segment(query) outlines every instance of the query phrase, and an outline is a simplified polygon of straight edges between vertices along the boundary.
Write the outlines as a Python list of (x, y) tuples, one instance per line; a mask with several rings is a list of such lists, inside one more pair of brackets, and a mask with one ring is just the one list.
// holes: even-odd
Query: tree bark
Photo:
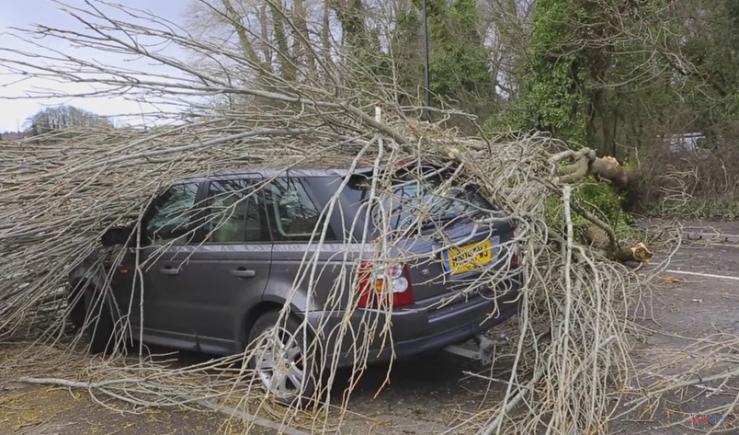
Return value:
[(288, 41), (284, 21), (284, 6), (282, 0), (269, 1), (271, 11), (272, 21), (276, 44), (278, 49), (278, 55), (281, 77), (286, 81), (291, 82), (296, 79), (296, 69), (293, 57), (289, 49)]
[(226, 12), (226, 16), (230, 22), (237, 34), (242, 52), (245, 58), (253, 63), (257, 70), (263, 70), (268, 72), (272, 71), (268, 58), (266, 63), (261, 60), (254, 49), (248, 34), (243, 24), (241, 15), (233, 6), (230, 0), (221, 0)]

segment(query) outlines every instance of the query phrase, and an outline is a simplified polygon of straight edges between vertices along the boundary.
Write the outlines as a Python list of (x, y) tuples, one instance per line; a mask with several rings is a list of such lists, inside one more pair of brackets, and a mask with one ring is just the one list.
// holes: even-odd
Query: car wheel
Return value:
[(96, 303), (88, 304), (90, 301), (86, 300), (85, 305), (86, 319), (88, 319), (88, 323), (84, 332), (89, 344), (88, 349), (91, 354), (110, 353), (114, 347), (114, 320), (111, 312), (107, 304)]
[(68, 295), (68, 311), (67, 315), (69, 321), (72, 325), (74, 331), (79, 331), (84, 324), (86, 313), (84, 298), (81, 292), (77, 291)]
[(260, 316), (253, 325), (249, 335), (250, 348), (255, 352), (249, 360), (249, 367), (254, 370), (257, 378), (270, 396), (274, 397), (278, 402), (287, 405), (305, 405), (310, 401), (314, 393), (317, 378), (312, 358), (305, 358), (305, 351), (303, 331), (299, 320), (291, 316), (285, 321), (280, 321), (279, 311), (271, 311)]

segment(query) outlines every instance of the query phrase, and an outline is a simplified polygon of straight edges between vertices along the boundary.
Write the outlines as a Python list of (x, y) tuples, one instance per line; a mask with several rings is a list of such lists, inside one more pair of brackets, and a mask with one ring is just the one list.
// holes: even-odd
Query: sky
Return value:
[[(55, 91), (68, 92), (75, 92), (76, 87), (70, 84), (49, 83), (36, 79), (23, 79), (19, 76), (9, 74), (0, 63), (0, 132), (22, 130), (28, 118), (45, 107), (63, 104), (70, 104), (101, 115), (110, 116), (124, 113), (129, 114), (152, 110), (154, 106), (148, 107), (138, 102), (128, 100), (123, 97), (44, 99), (16, 98), (25, 96), (34, 89), (53, 87)], [(62, 11), (59, 4), (51, 0), (0, 0), (0, 48), (24, 50), (30, 49), (27, 44), (9, 34), (15, 31), (10, 28), (29, 28), (36, 24), (67, 28), (71, 30), (82, 29), (81, 25)], [(182, 23), (192, 0), (119, 0), (116, 2), (134, 8), (148, 10), (157, 15), (177, 23)], [(105, 62), (117, 66), (129, 65), (131, 60), (111, 54), (106, 56)], [(84, 7), (84, 0), (63, 0), (69, 5)], [(52, 47), (64, 52), (70, 48), (66, 46), (61, 45)], [(8, 54), (0, 54), (6, 58)]]

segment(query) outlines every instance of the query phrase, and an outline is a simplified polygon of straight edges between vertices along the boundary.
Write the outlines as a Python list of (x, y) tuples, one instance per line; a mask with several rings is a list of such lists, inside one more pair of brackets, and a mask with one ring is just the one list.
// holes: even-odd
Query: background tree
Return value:
[(107, 119), (88, 111), (67, 105), (61, 105), (44, 109), (35, 114), (27, 120), (28, 128), (32, 135), (39, 135), (55, 131), (84, 127), (113, 127), (112, 123)]
[[(495, 78), (490, 60), (490, 49), (485, 46), (478, 6), (474, 0), (458, 0), (451, 2), (444, 0), (429, 0), (427, 5), (429, 33), (431, 82), (430, 86), (435, 104), (450, 106), (484, 118), (490, 115), (496, 104)], [(418, 94), (418, 90), (423, 87), (423, 71), (424, 55), (421, 40), (423, 36), (421, 2), (414, 1), (404, 4), (397, 16), (397, 25), (393, 33), (392, 52), (398, 80), (410, 94)]]
[[(638, 160), (651, 176), (637, 190), (657, 199), (665, 189), (666, 172), (684, 172), (669, 143), (689, 133), (700, 137), (701, 147), (718, 156), (710, 162), (690, 158), (687, 168), (703, 167), (695, 192), (739, 192), (739, 188), (717, 178), (718, 168), (739, 166), (739, 152), (734, 145), (739, 137), (737, 117), (739, 6), (734, 0), (656, 0), (641, 2), (611, 0), (428, 0), (432, 105), (456, 109), (476, 116), (489, 133), (540, 130), (567, 141), (570, 146), (593, 148), (599, 156), (612, 155), (621, 161)], [(229, 80), (281, 80), (288, 83), (315, 82), (337, 94), (359, 86), (368, 101), (392, 88), (398, 103), (419, 106), (424, 97), (424, 60), (421, 0), (210, 0), (194, 2), (194, 18), (205, 34), (222, 36), (224, 43), (238, 47), (252, 67), (248, 76), (232, 77), (229, 67), (215, 64)], [(229, 96), (227, 106), (239, 110), (260, 103), (257, 98)], [(444, 122), (476, 135), (476, 126), (457, 116)]]

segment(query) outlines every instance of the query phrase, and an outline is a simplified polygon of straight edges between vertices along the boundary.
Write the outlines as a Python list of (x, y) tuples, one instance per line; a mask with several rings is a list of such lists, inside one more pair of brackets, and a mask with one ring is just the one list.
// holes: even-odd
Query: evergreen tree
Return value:
[[(489, 54), (480, 31), (479, 13), (475, 0), (456, 0), (451, 5), (445, 0), (429, 0), (427, 5), (429, 30), (431, 91), (434, 95), (434, 104), (444, 103), (468, 112), (484, 116), (489, 115), (496, 102), (495, 81), (491, 74)], [(400, 85), (410, 94), (417, 94), (417, 89), (421, 89), (423, 85), (424, 55), (421, 42), (423, 36), (421, 2), (416, 0), (411, 7), (397, 17), (397, 26), (393, 40), (393, 54)]]

